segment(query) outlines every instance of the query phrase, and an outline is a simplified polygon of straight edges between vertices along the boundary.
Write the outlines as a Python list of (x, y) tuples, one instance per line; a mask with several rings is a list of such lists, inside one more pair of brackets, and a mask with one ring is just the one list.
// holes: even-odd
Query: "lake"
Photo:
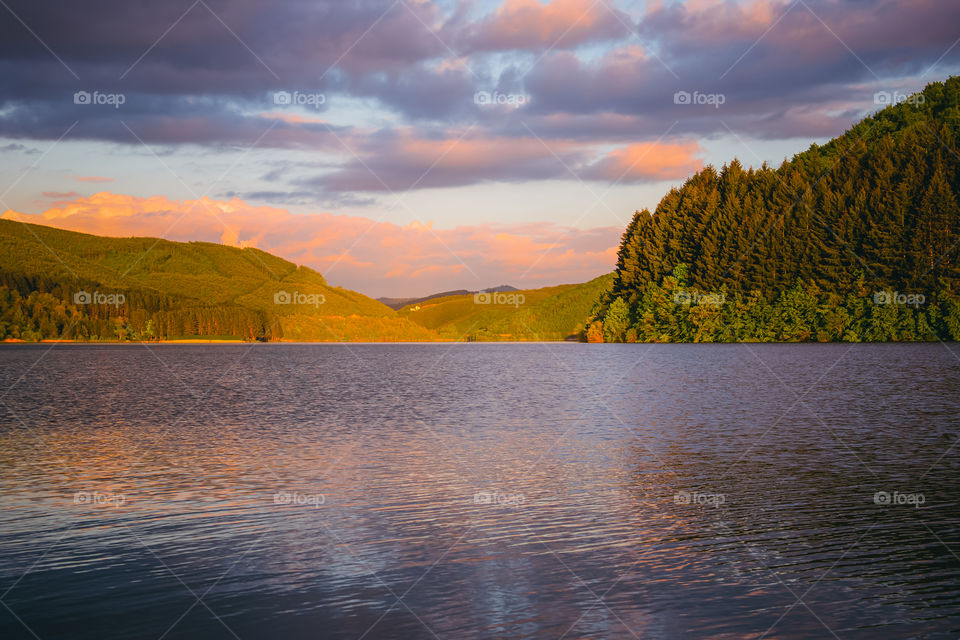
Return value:
[(315, 638), (356, 640), (390, 638), (957, 638), (960, 625), (960, 344), (670, 345), (475, 344), (7, 345), (0, 347), (0, 634), (1, 638)]

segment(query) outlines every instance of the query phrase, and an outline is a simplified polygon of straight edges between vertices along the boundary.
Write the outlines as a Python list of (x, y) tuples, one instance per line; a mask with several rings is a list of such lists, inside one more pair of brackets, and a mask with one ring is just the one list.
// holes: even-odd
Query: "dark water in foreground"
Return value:
[(367, 638), (957, 638), (960, 628), (960, 345), (715, 345), (441, 344), (437, 345), (5, 346), (0, 353), (0, 475), (0, 638)]

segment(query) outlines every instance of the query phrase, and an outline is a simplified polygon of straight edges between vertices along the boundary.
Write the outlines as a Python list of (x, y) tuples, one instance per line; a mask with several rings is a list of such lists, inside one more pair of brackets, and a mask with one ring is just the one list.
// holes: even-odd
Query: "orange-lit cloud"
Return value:
[(114, 237), (153, 236), (180, 241), (199, 240), (245, 247), (256, 247), (324, 272), (330, 282), (372, 295), (407, 296), (460, 288), (477, 289), (505, 283), (525, 287), (584, 281), (613, 269), (621, 228), (615, 227), (582, 230), (546, 223), (469, 225), (448, 229), (434, 229), (431, 223), (415, 223), (405, 226), (359, 217), (324, 213), (299, 215), (280, 208), (250, 205), (242, 200), (173, 200), (160, 196), (141, 198), (102, 191), (91, 196), (57, 204), (40, 214), (25, 214), (7, 210), (3, 218)]
[(587, 42), (624, 37), (632, 31), (628, 15), (599, 2), (592, 0), (553, 0), (545, 4), (535, 0), (506, 0), (491, 16), (471, 26), (466, 39), (472, 49), (479, 50), (533, 49), (549, 47), (573, 47)]
[(694, 142), (649, 142), (637, 143), (603, 156), (595, 143), (555, 137), (549, 138), (496, 136), (424, 137), (410, 128), (403, 128), (369, 150), (366, 159), (356, 158), (315, 180), (315, 185), (339, 191), (401, 191), (417, 188), (446, 187), (473, 184), (483, 181), (517, 182), (567, 177), (571, 171), (583, 179), (616, 180), (627, 182), (654, 181), (685, 177), (702, 165), (697, 157), (701, 150)]
[(73, 179), (79, 182), (92, 183), (106, 183), (113, 182), (114, 178), (109, 177), (93, 176), (77, 176), (73, 178)]
[(614, 150), (592, 166), (587, 175), (592, 178), (626, 182), (642, 180), (661, 180), (679, 178), (690, 175), (702, 168), (702, 161), (698, 156), (702, 151), (696, 142), (684, 143), (638, 143)]
[[(700, 23), (710, 21), (721, 24), (723, 28), (716, 28), (706, 33), (711, 44), (728, 41), (738, 37), (753, 37), (769, 29), (784, 12), (788, 5), (775, 0), (755, 0), (751, 2), (733, 3), (726, 0), (688, 0), (677, 7), (677, 11), (683, 13), (688, 21)], [(664, 3), (660, 1), (648, 4), (647, 10), (651, 15), (665, 10)]]

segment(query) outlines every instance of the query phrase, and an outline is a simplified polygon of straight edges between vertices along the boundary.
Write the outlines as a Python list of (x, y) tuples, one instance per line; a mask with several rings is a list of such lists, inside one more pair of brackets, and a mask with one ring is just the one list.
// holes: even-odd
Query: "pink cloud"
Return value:
[(588, 177), (605, 179), (620, 182), (628, 182), (642, 180), (662, 180), (680, 178), (690, 175), (702, 168), (702, 161), (696, 156), (702, 152), (697, 142), (673, 143), (653, 143), (643, 142), (629, 145), (615, 150), (593, 165), (587, 173)]
[(476, 51), (508, 50), (512, 49), (531, 50), (550, 48), (570, 48), (589, 42), (623, 38), (631, 33), (631, 22), (626, 14), (606, 5), (605, 1), (583, 0), (553, 0), (546, 4), (533, 0), (505, 0), (492, 15), (470, 26), (464, 37), (469, 47)]
[(723, 0), (689, 0), (681, 3), (650, 3), (641, 27), (647, 33), (669, 38), (675, 50), (701, 50), (705, 47), (720, 47), (733, 43), (757, 43), (757, 55), (748, 62), (763, 61), (765, 52), (767, 62), (789, 61), (791, 66), (817, 63), (850, 57), (860, 64), (852, 54), (871, 60), (875, 54), (903, 63), (902, 53), (909, 47), (925, 47), (937, 42), (947, 45), (956, 39), (956, 19), (960, 12), (956, 4), (934, 0), (882, 0), (866, 3), (844, 3), (827, 0), (796, 3), (786, 0), (757, 0), (738, 2)]
[(360, 217), (323, 213), (300, 215), (279, 208), (251, 205), (241, 200), (173, 200), (160, 196), (145, 198), (104, 192), (58, 204), (39, 214), (25, 214), (7, 210), (2, 218), (115, 237), (152, 236), (181, 241), (199, 240), (246, 247), (256, 247), (321, 271), (329, 282), (375, 296), (423, 295), (449, 289), (476, 289), (506, 283), (523, 288), (589, 280), (614, 268), (621, 227), (577, 229), (546, 223), (464, 225), (451, 229), (434, 229), (430, 223), (415, 223), (405, 226)]
[(106, 183), (113, 182), (114, 178), (109, 177), (91, 176), (77, 176), (73, 178), (73, 179), (79, 182), (92, 183)]
[[(391, 137), (364, 144), (363, 159), (353, 159), (315, 180), (316, 184), (340, 191), (397, 191), (419, 188), (456, 186), (484, 181), (516, 182), (566, 177), (571, 170), (587, 179), (608, 180), (610, 173), (596, 169), (597, 163), (605, 161), (595, 142), (552, 137), (548, 138), (470, 135), (458, 137), (447, 132), (436, 138), (424, 137), (405, 127)], [(700, 151), (696, 145), (687, 143), (645, 142), (630, 146), (635, 153), (623, 165), (631, 169), (625, 181), (653, 181), (669, 178), (683, 177), (700, 166), (691, 154)]]

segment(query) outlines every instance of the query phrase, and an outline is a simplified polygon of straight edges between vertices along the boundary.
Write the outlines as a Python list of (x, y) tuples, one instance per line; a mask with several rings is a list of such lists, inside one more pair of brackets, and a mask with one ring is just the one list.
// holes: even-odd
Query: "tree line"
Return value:
[(86, 341), (147, 341), (204, 336), (257, 340), (275, 340), (283, 336), (279, 323), (264, 312), (233, 305), (203, 305), (193, 300), (138, 289), (106, 290), (91, 281), (66, 282), (39, 276), (0, 271), (0, 340), (21, 340), (31, 342), (49, 339), (64, 339)]
[(746, 294), (723, 287), (716, 291), (705, 292), (689, 287), (687, 265), (680, 264), (658, 283), (648, 282), (633, 307), (621, 297), (613, 298), (602, 319), (593, 319), (582, 338), (590, 342), (837, 342), (856, 342), (960, 340), (960, 298), (942, 293), (931, 296), (888, 290), (873, 290), (863, 275), (857, 278), (850, 289), (842, 293), (822, 290), (815, 282), (798, 281), (771, 301), (758, 290)]

